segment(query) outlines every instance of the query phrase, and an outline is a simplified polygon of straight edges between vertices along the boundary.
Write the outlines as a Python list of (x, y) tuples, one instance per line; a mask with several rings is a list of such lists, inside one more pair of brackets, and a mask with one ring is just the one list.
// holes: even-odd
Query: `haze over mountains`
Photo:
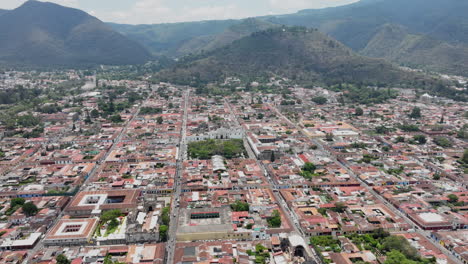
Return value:
[(302, 27), (280, 27), (254, 33), (222, 48), (193, 57), (181, 62), (175, 68), (161, 72), (162, 79), (173, 82), (177, 80), (191, 84), (195, 82), (207, 83), (220, 80), (232, 75), (250, 79), (260, 76), (277, 75), (287, 77), (300, 82), (348, 82), (355, 83), (359, 82), (370, 83), (394, 83), (408, 78), (411, 74), (403, 71), (383, 60), (369, 58), (359, 55), (337, 41), (314, 29), (309, 29)]
[(72, 66), (94, 64), (132, 64), (143, 63), (151, 57), (150, 53), (138, 43), (125, 37), (121, 34), (113, 30), (106, 24), (82, 11), (54, 4), (35, 1), (28, 1), (16, 9), (0, 14), (0, 62), (13, 65), (40, 65), (44, 66), (57, 65)]
[[(283, 25), (316, 28), (341, 42), (354, 51), (366, 56), (385, 59), (396, 64), (446, 73), (462, 75), (468, 75), (466, 60), (468, 56), (468, 19), (464, 13), (468, 8), (468, 1), (458, 0), (363, 0), (354, 4), (338, 7), (315, 10), (304, 10), (294, 14), (253, 18), (238, 20), (210, 21), (149, 25), (134, 25), (106, 24), (82, 11), (53, 4), (31, 0), (15, 10), (0, 10), (0, 60), (1, 64), (22, 65), (64, 65), (68, 66), (102, 64), (140, 64), (153, 59), (153, 56), (165, 56), (179, 59), (187, 55), (198, 55), (211, 52), (228, 45), (253, 33), (279, 27)], [(250, 49), (258, 50), (254, 42)], [(289, 50), (277, 50), (280, 55)]]
[[(265, 29), (266, 25), (276, 25), (303, 26), (316, 28), (364, 55), (388, 59), (393, 62), (408, 66), (455, 74), (468, 74), (464, 68), (460, 68), (460, 61), (467, 56), (468, 38), (468, 19), (466, 15), (468, 8), (468, 1), (458, 0), (363, 0), (354, 4), (338, 7), (314, 10), (304, 10), (294, 14), (275, 16), (268, 16), (251, 19), (252, 24), (264, 23), (260, 30)], [(155, 54), (179, 57), (192, 53), (209, 50), (213, 46), (212, 41), (224, 43), (229, 42), (236, 38), (228, 33), (240, 24), (245, 24), (245, 20), (227, 20), (225, 21), (206, 21), (202, 22), (131, 26), (112, 24), (113, 28), (133, 39), (138, 40)], [(393, 35), (385, 33), (388, 28), (401, 28), (398, 39), (407, 39), (401, 45), (403, 49), (391, 49), (387, 55), (378, 51), (389, 47), (386, 43), (394, 42)], [(247, 28), (244, 34), (237, 34), (238, 39), (252, 32), (258, 31), (255, 27)]]
[(396, 63), (416, 68), (424, 68), (433, 71), (446, 72), (458, 75), (465, 75), (468, 71), (468, 45), (452, 44), (435, 38), (428, 35), (415, 34), (411, 34), (408, 29), (402, 26), (393, 24), (387, 24), (382, 26), (368, 43), (365, 48), (361, 50), (361, 54), (372, 57), (383, 58)]

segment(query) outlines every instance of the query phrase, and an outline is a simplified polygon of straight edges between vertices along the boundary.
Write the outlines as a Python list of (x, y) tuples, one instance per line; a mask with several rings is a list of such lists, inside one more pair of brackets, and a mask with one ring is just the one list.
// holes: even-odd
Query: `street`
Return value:
[(186, 90), (184, 93), (184, 98), (183, 119), (180, 138), (176, 169), (176, 173), (174, 181), (174, 196), (175, 200), (172, 200), (171, 207), (170, 224), (168, 234), (169, 239), (166, 244), (167, 259), (166, 263), (173, 263), (174, 261), (175, 249), (177, 241), (176, 240), (176, 236), (179, 217), (179, 202), (181, 194), (182, 183), (181, 181), (183, 174), (183, 163), (186, 158), (185, 152), (187, 151), (186, 130), (188, 114), (189, 100), (190, 90)]

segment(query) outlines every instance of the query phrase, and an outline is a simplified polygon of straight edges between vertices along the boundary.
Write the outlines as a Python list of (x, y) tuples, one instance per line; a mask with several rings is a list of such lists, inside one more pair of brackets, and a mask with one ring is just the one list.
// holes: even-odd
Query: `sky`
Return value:
[[(127, 24), (148, 24), (193, 21), (221, 19), (234, 19), (265, 15), (292, 13), (302, 9), (319, 8), (332, 7), (356, 2), (359, 0), (47, 0), (62, 5), (81, 9), (106, 22), (113, 22)], [(13, 9), (21, 5), (26, 0), (0, 0), (0, 9)]]

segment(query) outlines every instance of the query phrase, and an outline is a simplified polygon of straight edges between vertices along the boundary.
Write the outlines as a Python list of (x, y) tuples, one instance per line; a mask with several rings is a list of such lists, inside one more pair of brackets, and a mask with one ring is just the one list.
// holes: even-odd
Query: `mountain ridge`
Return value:
[(405, 27), (399, 25), (387, 24), (381, 27), (368, 44), (360, 53), (366, 56), (381, 58), (407, 66), (426, 69), (431, 71), (444, 72), (450, 72), (458, 75), (462, 75), (468, 73), (468, 66), (466, 63), (468, 60), (468, 46), (458, 45), (451, 44), (431, 37), (426, 35), (411, 34)]
[(132, 25), (109, 23), (111, 27), (126, 36), (141, 43), (155, 55), (169, 55), (177, 54), (177, 49), (185, 43), (195, 38), (210, 36), (222, 33), (225, 30), (232, 25), (238, 23), (236, 20), (209, 20), (211, 21), (188, 22), (144, 25)]
[(270, 29), (254, 33), (241, 39), (235, 41), (230, 45), (183, 60), (175, 68), (163, 71), (160, 76), (163, 81), (176, 82), (178, 78), (189, 84), (194, 78), (203, 83), (219, 81), (226, 76), (235, 76), (247, 78), (271, 74), (283, 76), (301, 82), (353, 82), (370, 83), (389, 82), (406, 78), (407, 73), (382, 60), (363, 57), (337, 41), (319, 32), (315, 29), (309, 29), (301, 27), (284, 27)]
[[(405, 27), (410, 35), (426, 36), (418, 40), (420, 45), (416, 45), (395, 56), (400, 57), (415, 58), (415, 61), (409, 62), (391, 58), (392, 62), (407, 66), (439, 71), (450, 74), (462, 74), (468, 77), (468, 72), (460, 70), (457, 57), (465, 57), (468, 44), (468, 18), (463, 10), (468, 10), (468, 1), (452, 0), (443, 1), (437, 0), (362, 0), (358, 2), (342, 6), (319, 9), (305, 9), (293, 14), (263, 16), (252, 18), (280, 26), (284, 25), (291, 26), (305, 26), (311, 28), (316, 28), (343, 43), (355, 51), (368, 55), (374, 54), (364, 50), (376, 36), (385, 24), (392, 24)], [(210, 47), (215, 40), (221, 36), (232, 27), (242, 23), (242, 19), (237, 21), (229, 20), (229, 25), (225, 24), (223, 28), (218, 28), (216, 32), (210, 30), (210, 22), (205, 22), (203, 32), (199, 34), (191, 34), (197, 31), (192, 29), (189, 36), (183, 32), (184, 41), (176, 40), (181, 37), (169, 28), (174, 24), (167, 24), (166, 32), (163, 25), (147, 25), (148, 29), (157, 26), (167, 39), (156, 36), (161, 41), (160, 45), (171, 45), (177, 47), (166, 54), (166, 50), (159, 50), (162, 54), (179, 58), (184, 55), (200, 52), (201, 48)], [(429, 57), (437, 55), (426, 67), (426, 62), (420, 61), (418, 57), (422, 55)], [(199, 28), (196, 24), (184, 23), (185, 27)], [(145, 43), (151, 43), (151, 36), (146, 35)], [(433, 49), (421, 48), (426, 45), (434, 45)], [(435, 41), (441, 41), (445, 45), (437, 45)], [(127, 31), (131, 30), (132, 26), (128, 26)], [(218, 24), (225, 23), (221, 21), (217, 21)], [(442, 53), (445, 49), (447, 54)]]
[(34, 1), (27, 1), (18, 8), (3, 13), (0, 17), (0, 38), (8, 40), (0, 43), (0, 61), (11, 64), (30, 65), (77, 65), (100, 64), (131, 64), (142, 63), (148, 60), (151, 56), (140, 44), (128, 39), (99, 20), (80, 10), (61, 6), (53, 3)]

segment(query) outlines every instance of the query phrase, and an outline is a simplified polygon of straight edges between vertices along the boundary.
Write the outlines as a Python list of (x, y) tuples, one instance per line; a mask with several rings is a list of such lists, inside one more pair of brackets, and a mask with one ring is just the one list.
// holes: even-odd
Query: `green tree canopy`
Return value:
[(272, 216), (267, 219), (267, 220), (269, 227), (273, 228), (277, 228), (281, 227), (281, 222), (282, 224), (280, 213), (278, 210), (274, 210), (272, 213)]
[(231, 208), (232, 210), (237, 212), (242, 211), (249, 211), (249, 204), (245, 202), (243, 202), (239, 200), (238, 200), (233, 204), (231, 204)]
[(162, 241), (167, 241), (168, 237), (168, 233), (169, 227), (166, 225), (160, 225), (159, 232), (161, 242)]
[(164, 120), (163, 120), (162, 116), (158, 116), (156, 121), (157, 121), (158, 124), (162, 124)]
[(24, 214), (29, 217), (29, 216), (33, 216), (37, 214), (38, 210), (37, 206), (33, 203), (31, 202), (29, 202), (22, 205), (22, 209)]
[(23, 206), (21, 205), (25, 204), (25, 199), (23, 198), (12, 198), (10, 201), (10, 207), (14, 207), (18, 205)]
[(415, 140), (418, 144), (422, 145), (426, 143), (427, 141), (427, 140), (426, 136), (422, 135), (415, 135), (414, 137), (413, 135), (413, 140)]
[(454, 203), (458, 202), (459, 198), (457, 195), (453, 194), (450, 194), (446, 197), (448, 198), (450, 203)]
[(316, 167), (313, 163), (309, 162), (306, 162), (305, 165), (304, 165), (302, 170), (305, 171), (312, 173), (314, 173), (316, 169)]
[(61, 254), (58, 254), (56, 258), (57, 264), (70, 264), (71, 262), (65, 255)]
[(468, 149), (465, 149), (464, 154), (461, 160), (463, 163), (468, 164)]
[(362, 116), (364, 113), (363, 109), (359, 107), (355, 108), (355, 115), (358, 116)]
[(311, 100), (315, 103), (319, 105), (321, 105), (326, 104), (328, 100), (327, 99), (327, 98), (320, 96), (316, 97), (313, 97)]
[(409, 116), (411, 118), (418, 119), (422, 117), (421, 113), (421, 109), (418, 107), (414, 107), (412, 110), (412, 111)]
[(416, 260), (419, 258), (418, 250), (411, 246), (411, 245), (405, 237), (401, 236), (390, 236), (386, 238), (385, 238), (382, 244), (382, 248), (387, 252), (392, 252), (390, 251), (396, 250), (400, 252), (409, 259)]

